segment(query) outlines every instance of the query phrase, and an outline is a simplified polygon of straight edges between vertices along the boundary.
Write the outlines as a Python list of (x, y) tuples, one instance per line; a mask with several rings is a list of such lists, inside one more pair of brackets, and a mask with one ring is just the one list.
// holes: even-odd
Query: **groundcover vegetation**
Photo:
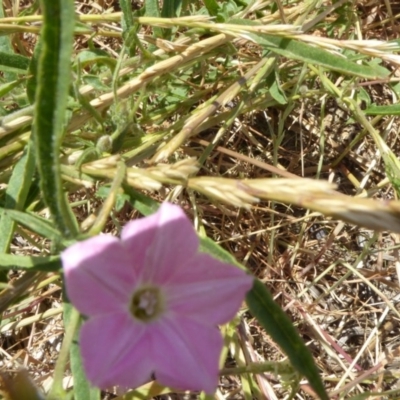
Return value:
[(292, 1), (230, 0), (226, 1), (4, 0), (0, 9), (0, 219), (1, 393), (5, 399), (165, 399), (169, 398), (232, 399), (400, 399), (399, 276), (400, 191), (399, 130), (399, 31), (400, 3), (393, 1)]

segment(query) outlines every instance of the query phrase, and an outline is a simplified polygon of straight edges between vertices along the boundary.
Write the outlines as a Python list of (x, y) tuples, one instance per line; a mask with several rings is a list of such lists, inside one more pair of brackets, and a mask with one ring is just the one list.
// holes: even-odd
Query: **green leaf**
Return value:
[(218, 13), (220, 8), (216, 0), (204, 0), (204, 3), (207, 9), (210, 16), (216, 17)]
[[(157, 18), (161, 17), (161, 14), (158, 0), (146, 0), (145, 3), (145, 15), (143, 16), (150, 17), (157, 17)], [(154, 27), (153, 26), (154, 35), (157, 37), (162, 37), (163, 33), (163, 32), (162, 28)]]
[(110, 57), (108, 53), (99, 49), (94, 50), (87, 50), (81, 51), (78, 55), (76, 59), (75, 64), (79, 63), (80, 67), (85, 68), (93, 64), (102, 64), (106, 65), (113, 71), (116, 65), (117, 61)]
[(8, 209), (0, 209), (3, 213), (2, 214), (2, 219), (4, 215), (9, 218), (21, 224), (33, 232), (34, 232), (41, 236), (57, 242), (61, 242), (61, 236), (59, 232), (53, 225), (51, 222), (34, 214), (29, 213), (16, 210)]
[(179, 17), (181, 12), (182, 6), (182, 0), (164, 0), (163, 2), (163, 6), (161, 12), (161, 17), (166, 18), (174, 18)]
[(2, 97), (4, 96), (27, 79), (23, 78), (21, 79), (20, 79), (8, 82), (2, 85), (0, 85), (0, 97)]
[(122, 24), (123, 32), (124, 34), (130, 30), (134, 24), (133, 17), (132, 8), (132, 4), (131, 0), (119, 0), (120, 7), (122, 11), (123, 16), (122, 19)]
[[(262, 34), (246, 33), (247, 36), (251, 37), (254, 41), (270, 51), (288, 58), (298, 60), (307, 63), (321, 66), (329, 70), (336, 71), (341, 73), (373, 79), (385, 78), (391, 73), (384, 68), (379, 66), (374, 66), (360, 65), (345, 58), (331, 53), (323, 49), (309, 45), (298, 40), (294, 39), (283, 38), (266, 34)], [(257, 26), (259, 23), (247, 20), (232, 20), (231, 22), (236, 24)]]
[(75, 237), (79, 229), (63, 190), (60, 165), (60, 151), (66, 116), (66, 110), (71, 71), (70, 67), (75, 19), (74, 6), (74, 0), (40, 0), (43, 17), (43, 26), (41, 38), (43, 42), (38, 67), (37, 87), (36, 91), (35, 112), (33, 123), (34, 142), (36, 146), (37, 165), (41, 181), (42, 196), (50, 211), (55, 224), (65, 237)]
[[(278, 344), (289, 358), (292, 365), (299, 373), (307, 378), (310, 384), (317, 394), (324, 400), (329, 400), (324, 387), (317, 368), (310, 352), (299, 335), (289, 318), (277, 303), (273, 299), (271, 295), (262, 282), (255, 278), (253, 289), (247, 294), (246, 301), (249, 307), (250, 311), (276, 343)], [(225, 262), (236, 265), (242, 269), (246, 270), (245, 266), (240, 265), (232, 255), (222, 248), (209, 238), (200, 238), (200, 250), (211, 254)]]
[(61, 262), (59, 256), (39, 256), (35, 257), (31, 256), (26, 256), (14, 255), (2, 253), (0, 256), (0, 269), (12, 269), (12, 268), (28, 270), (33, 271), (43, 271), (48, 272), (53, 271), (57, 271), (61, 269)]
[(238, 262), (232, 255), (217, 244), (211, 239), (207, 237), (200, 237), (200, 252), (206, 252), (227, 263), (235, 265), (247, 272), (248, 272), (247, 268)]
[[(5, 207), (12, 209), (19, 210), (23, 209), (32, 181), (35, 170), (35, 166), (34, 149), (31, 140), (26, 147), (23, 155), (14, 168), (6, 191)], [(0, 219), (0, 252), (8, 252), (9, 246), (13, 237), (15, 226), (15, 222), (9, 214), (2, 212)]]
[(19, 73), (25, 73), (29, 65), (29, 58), (18, 54), (14, 54), (2, 51), (0, 51), (0, 71), (12, 72)]
[(149, 197), (146, 196), (127, 185), (123, 185), (123, 188), (126, 194), (130, 197), (129, 201), (133, 207), (139, 211), (142, 215), (147, 216), (157, 211), (160, 205), (160, 204)]
[(273, 300), (272, 296), (263, 283), (257, 279), (251, 291), (246, 295), (246, 301), (252, 314), (276, 343), (277, 343), (289, 358), (292, 365), (299, 373), (307, 378), (310, 385), (322, 400), (329, 400), (322, 381), (320, 377), (318, 369), (310, 352), (296, 330), (289, 318), (277, 303)]
[(160, 9), (158, 0), (145, 0), (145, 16), (148, 17), (157, 17), (157, 18), (161, 17)]
[[(130, 202), (131, 198), (130, 196), (124, 193), (120, 193), (118, 192), (116, 196), (115, 205), (115, 209), (118, 213), (123, 208), (126, 202)], [(102, 186), (96, 191), (96, 196), (105, 199), (109, 196), (111, 187), (107, 186)]]
[(110, 89), (110, 87), (104, 84), (98, 75), (87, 74), (82, 76), (82, 81), (86, 83), (86, 84), (90, 84), (90, 85), (97, 90), (102, 91), (109, 91)]
[(400, 104), (392, 104), (390, 105), (381, 106), (373, 105), (364, 110), (365, 115), (400, 115)]
[[(80, 322), (75, 332), (73, 340), (70, 346), (70, 365), (72, 373), (74, 380), (74, 400), (100, 400), (100, 390), (92, 387), (89, 383), (87, 379), (83, 368), (82, 361), (79, 344), (79, 330), (81, 323), (81, 317)], [(70, 320), (70, 316), (73, 309), (73, 306), (69, 303), (64, 303), (64, 318), (65, 326), (68, 326)]]
[(373, 79), (386, 78), (390, 72), (383, 68), (372, 67), (364, 65), (360, 65), (345, 58), (331, 53), (323, 49), (312, 46), (294, 39), (281, 38), (269, 35), (259, 35), (249, 34), (255, 41), (274, 53), (284, 56), (290, 59), (294, 59), (315, 65), (319, 65), (329, 70), (336, 71), (345, 74), (358, 76)]
[(267, 78), (266, 77), (266, 82), (269, 88), (269, 92), (273, 99), (277, 101), (279, 105), (280, 104), (283, 104), (281, 105), (287, 104), (287, 99), (284, 92), (280, 86), (279, 83), (278, 78), (278, 74), (274, 73), (276, 74), (269, 74)]

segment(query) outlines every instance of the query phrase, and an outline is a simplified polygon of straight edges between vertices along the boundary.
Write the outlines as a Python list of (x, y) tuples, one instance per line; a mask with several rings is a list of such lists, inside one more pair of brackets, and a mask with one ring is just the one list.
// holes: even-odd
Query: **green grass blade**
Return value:
[[(35, 170), (35, 165), (34, 150), (32, 142), (30, 141), (25, 149), (24, 154), (15, 166), (6, 191), (5, 207), (10, 209), (19, 210), (23, 209), (33, 177)], [(15, 226), (15, 222), (10, 215), (6, 213), (2, 213), (0, 219), (0, 252), (8, 252), (9, 246), (13, 237)]]
[(35, 114), (33, 125), (37, 157), (37, 165), (41, 180), (41, 187), (44, 200), (49, 208), (55, 224), (65, 237), (72, 237), (76, 235), (78, 227), (63, 191), (60, 169), (59, 157), (66, 116), (66, 110), (70, 78), (70, 62), (73, 40), (73, 34), (75, 21), (74, 4), (73, 0), (41, 0), (41, 6), (43, 14), (42, 47), (39, 61), (36, 93)]

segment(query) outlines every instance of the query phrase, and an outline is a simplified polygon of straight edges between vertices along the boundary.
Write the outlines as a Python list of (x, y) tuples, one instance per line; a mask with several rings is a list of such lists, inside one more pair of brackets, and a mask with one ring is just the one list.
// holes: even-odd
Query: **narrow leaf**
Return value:
[(290, 59), (294, 59), (315, 65), (319, 65), (327, 69), (350, 75), (358, 76), (373, 79), (384, 78), (388, 76), (390, 72), (382, 68), (374, 68), (370, 66), (356, 64), (355, 62), (350, 61), (344, 57), (330, 53), (323, 49), (312, 46), (294, 39), (289, 39), (268, 35), (255, 35), (251, 34), (250, 36), (266, 48), (275, 53), (286, 57)]
[(132, 26), (134, 25), (132, 9), (132, 2), (129, 0), (119, 0), (119, 2), (122, 12), (123, 16), (122, 21), (122, 25), (123, 31), (124, 33), (129, 31)]
[(244, 270), (248, 272), (247, 268), (242, 265), (243, 264), (238, 263), (236, 259), (228, 252), (216, 243), (211, 239), (207, 237), (200, 237), (200, 251), (206, 252), (227, 263), (235, 265)]
[[(72, 373), (74, 380), (74, 400), (100, 400), (100, 390), (91, 386), (86, 377), (83, 367), (79, 344), (79, 329), (82, 321), (80, 320), (69, 349), (70, 355), (70, 364)], [(64, 303), (64, 316), (65, 326), (69, 325), (71, 313), (73, 310), (73, 306), (69, 303)]]
[(204, 3), (208, 11), (210, 16), (216, 17), (219, 11), (219, 7), (220, 8), (216, 0), (204, 0)]
[(175, 18), (180, 16), (180, 14), (182, 6), (182, 0), (164, 0), (163, 3), (162, 11), (161, 12), (161, 16), (164, 18)]
[(59, 256), (39, 256), (35, 257), (31, 256), (26, 256), (14, 255), (2, 253), (0, 256), (0, 269), (10, 269), (14, 268), (19, 269), (23, 269), (33, 271), (45, 271), (47, 272), (60, 270), (61, 266), (61, 262)]
[(42, 195), (51, 213), (55, 224), (65, 237), (72, 237), (76, 235), (78, 228), (63, 190), (61, 176), (59, 156), (66, 116), (66, 110), (70, 78), (70, 61), (72, 49), (75, 16), (73, 0), (40, 0), (43, 17), (42, 42), (42, 49), (38, 66), (37, 88), (36, 92), (35, 113), (33, 124), (37, 157), (37, 165), (41, 180)]
[(25, 73), (29, 65), (29, 58), (22, 56), (23, 55), (8, 53), (0, 50), (0, 71), (14, 72), (19, 73)]
[(16, 87), (22, 83), (26, 79), (20, 79), (16, 80), (10, 81), (2, 85), (0, 85), (0, 97), (2, 97), (4, 96)]
[(400, 115), (400, 104), (392, 104), (390, 105), (381, 106), (373, 105), (364, 110), (365, 115)]
[(129, 196), (129, 201), (133, 207), (139, 211), (142, 215), (147, 216), (151, 214), (156, 212), (160, 204), (149, 197), (139, 192), (127, 185), (123, 185), (124, 192)]
[[(145, 3), (145, 16), (150, 17), (157, 17), (157, 18), (161, 17), (161, 14), (158, 0), (146, 0)], [(154, 27), (153, 26), (154, 35), (157, 37), (162, 37), (163, 32), (162, 28)]]
[[(33, 177), (35, 170), (34, 148), (31, 140), (26, 147), (23, 155), (14, 168), (6, 191), (5, 207), (12, 209), (19, 210), (23, 209)], [(13, 237), (15, 227), (15, 223), (11, 216), (3, 212), (0, 218), (0, 252), (8, 252), (9, 246)]]
[(53, 241), (61, 241), (61, 237), (59, 231), (55, 228), (51, 222), (34, 214), (29, 213), (11, 209), (2, 209), (2, 217), (11, 218), (12, 220), (21, 224), (33, 232), (41, 236), (49, 239)]
[[(299, 373), (307, 378), (310, 384), (317, 394), (324, 400), (328, 400), (324, 387), (317, 368), (310, 352), (299, 335), (289, 318), (277, 303), (273, 299), (271, 295), (262, 282), (255, 278), (254, 286), (251, 291), (247, 294), (246, 301), (251, 312), (271, 337), (282, 349), (289, 358), (292, 365)], [(233, 256), (209, 238), (200, 238), (200, 247), (201, 251), (205, 251), (228, 263), (235, 264), (242, 269), (247, 270), (244, 266), (240, 265)]]
[(246, 298), (250, 311), (271, 337), (282, 349), (289, 358), (292, 365), (297, 371), (308, 379), (309, 383), (321, 399), (325, 400), (329, 400), (313, 358), (310, 352), (299, 335), (289, 318), (277, 303), (273, 300), (272, 296), (261, 281), (256, 279), (253, 288), (248, 294)]

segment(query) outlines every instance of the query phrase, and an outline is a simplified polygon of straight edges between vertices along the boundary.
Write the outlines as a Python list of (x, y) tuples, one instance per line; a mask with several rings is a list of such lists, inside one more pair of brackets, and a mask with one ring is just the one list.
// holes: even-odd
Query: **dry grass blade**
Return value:
[[(207, 14), (209, 2), (182, 2), (181, 18), (154, 18), (147, 15), (143, 5), (167, 2), (125, 1), (133, 7), (132, 31), (121, 24), (120, 2), (113, 0), (76, 1), (77, 22), (68, 121), (61, 151), (62, 179), (82, 231), (117, 234), (125, 223), (153, 210), (155, 204), (166, 200), (181, 204), (200, 232), (221, 245), (266, 284), (276, 300), (289, 315), (312, 352), (331, 398), (340, 399), (376, 392), (382, 399), (399, 398), (400, 378), (399, 370), (400, 348), (399, 297), (400, 202), (396, 190), (400, 119), (396, 108), (400, 94), (398, 28), (400, 1), (327, 2), (267, 0), (218, 2), (213, 16)], [(3, 313), (0, 368), (14, 373), (16, 366), (24, 365), (36, 383), (48, 391), (63, 332), (60, 278), (11, 270), (1, 278), (0, 308)], [(296, 376), (282, 352), (245, 308), (238, 328), (231, 322), (232, 336), (224, 352), (228, 355), (216, 396), (220, 399), (315, 399), (310, 384)], [(30, 74), (10, 74), (6, 69), (0, 73), (1, 102), (0, 123), (0, 207), (4, 205), (11, 174), (30, 137), (33, 107), (26, 93)], [(33, 55), (42, 20), (32, 1), (3, 1), (6, 18), (0, 18), (5, 40), (9, 39), (10, 51), (28, 61)], [(18, 222), (11, 247), (12, 254), (37, 256), (58, 251), (60, 244)], [(351, 62), (354, 66), (380, 72), (375, 75), (347, 75), (350, 70), (337, 69), (288, 50), (271, 54), (265, 41), (287, 44)], [(184, 400), (188, 395), (152, 383), (123, 395), (113, 390), (101, 393), (101, 400), (147, 398)], [(28, 217), (49, 218), (33, 180), (26, 205)], [(394, 114), (369, 117), (371, 108), (388, 109)], [(99, 138), (107, 138), (108, 148), (99, 146)], [(385, 170), (384, 161), (393, 167)]]
[(192, 189), (196, 190), (214, 199), (237, 206), (248, 208), (254, 203), (264, 200), (275, 201), (297, 205), (347, 222), (377, 230), (389, 230), (400, 233), (400, 201), (380, 201), (369, 199), (351, 198), (333, 190), (335, 186), (327, 182), (302, 179), (270, 179), (234, 180), (219, 178), (200, 177), (190, 179), (188, 185)]

